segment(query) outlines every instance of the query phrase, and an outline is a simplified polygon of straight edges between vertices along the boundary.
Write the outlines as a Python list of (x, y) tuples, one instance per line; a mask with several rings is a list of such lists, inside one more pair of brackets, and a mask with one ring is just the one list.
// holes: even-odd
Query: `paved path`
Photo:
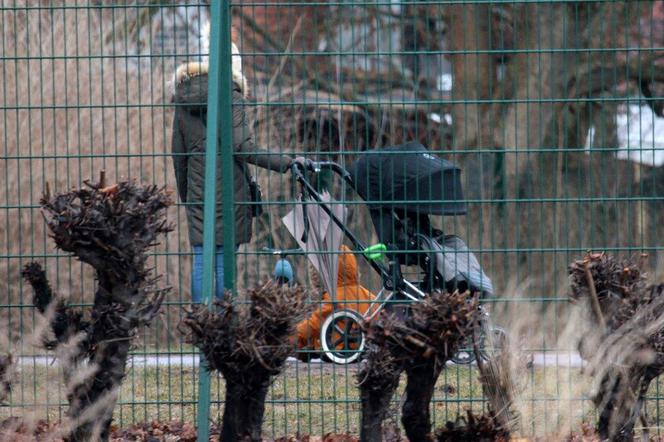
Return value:
[[(158, 355), (148, 356), (136, 355), (131, 357), (130, 362), (130, 366), (137, 367), (179, 367), (186, 368), (198, 366), (199, 359), (197, 355), (188, 354)], [(535, 353), (533, 356), (533, 364), (536, 366), (556, 367), (582, 367), (584, 364), (578, 353), (558, 352), (560, 353)], [(58, 366), (57, 360), (51, 356), (23, 356), (18, 358), (18, 365), (23, 367), (36, 366)], [(328, 365), (319, 359), (314, 359), (309, 363), (318, 365), (321, 364)], [(294, 358), (288, 358), (289, 365), (295, 366), (299, 362)], [(299, 366), (305, 366), (300, 361)]]

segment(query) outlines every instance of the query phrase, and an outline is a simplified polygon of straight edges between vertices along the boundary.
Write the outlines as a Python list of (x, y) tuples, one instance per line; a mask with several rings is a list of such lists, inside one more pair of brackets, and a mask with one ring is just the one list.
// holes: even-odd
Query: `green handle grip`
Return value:
[(381, 243), (377, 243), (379, 244), (372, 245), (364, 249), (363, 253), (368, 259), (373, 260), (378, 260), (384, 258), (384, 254), (387, 250), (387, 246)]

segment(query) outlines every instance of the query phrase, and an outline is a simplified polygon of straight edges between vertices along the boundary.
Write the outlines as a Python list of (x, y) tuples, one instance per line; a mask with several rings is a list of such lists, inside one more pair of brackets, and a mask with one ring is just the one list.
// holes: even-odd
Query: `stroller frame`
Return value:
[[(363, 254), (367, 247), (347, 226), (335, 215), (321, 195), (306, 178), (299, 165), (295, 164), (291, 167), (292, 174), (303, 189), (303, 205), (305, 200), (304, 196), (308, 196), (320, 204), (321, 208), (342, 231), (345, 236), (350, 240), (353, 246), (353, 251), (361, 254), (366, 262), (386, 281), (390, 280), (392, 276), (387, 268), (382, 264), (374, 260), (368, 258)], [(313, 162), (312, 171), (317, 173), (323, 170), (330, 170), (339, 176), (349, 185), (353, 188), (353, 182), (350, 173), (340, 165), (334, 162)], [(403, 291), (403, 293), (406, 297), (413, 301), (421, 300), (425, 295), (425, 293), (409, 281), (402, 277), (400, 282), (413, 291), (413, 295)], [(306, 218), (306, 209), (303, 213), (305, 217), (305, 232), (303, 232), (303, 239), (308, 236), (309, 221)]]
[[(323, 358), (338, 364), (348, 364), (359, 360), (364, 349), (365, 338), (362, 326), (363, 322), (372, 319), (389, 304), (407, 304), (420, 301), (425, 298), (426, 294), (422, 288), (402, 276), (400, 270), (393, 272), (392, 266), (400, 267), (399, 262), (390, 262), (390, 268), (380, 262), (369, 258), (365, 253), (367, 247), (334, 213), (322, 196), (306, 178), (304, 169), (298, 164), (292, 164), (291, 169), (292, 175), (301, 186), (302, 192), (302, 204), (306, 204), (306, 197), (313, 199), (330, 218), (331, 222), (341, 229), (342, 233), (352, 244), (352, 251), (361, 254), (366, 262), (382, 277), (383, 286), (369, 306), (364, 315), (350, 309), (341, 309), (337, 310), (326, 318), (322, 325), (320, 338), (323, 351)], [(341, 178), (347, 184), (355, 189), (351, 174), (338, 163), (327, 161), (325, 162), (310, 162), (309, 171), (316, 173), (326, 170), (330, 170)], [(304, 218), (304, 231), (301, 239), (306, 242), (310, 225), (306, 215), (307, 211), (303, 210)], [(276, 250), (272, 254), (282, 254)], [(336, 332), (340, 337), (332, 337)], [(397, 273), (401, 277), (396, 281)], [(304, 250), (298, 253), (305, 254)], [(350, 347), (355, 344), (355, 348)]]

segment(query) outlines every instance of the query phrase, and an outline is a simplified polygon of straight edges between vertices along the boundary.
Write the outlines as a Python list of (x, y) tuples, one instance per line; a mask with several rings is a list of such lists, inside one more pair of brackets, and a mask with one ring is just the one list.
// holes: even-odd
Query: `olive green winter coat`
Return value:
[[(194, 75), (177, 75), (175, 92), (173, 100), (176, 107), (173, 125), (172, 153), (178, 192), (181, 201), (186, 204), (186, 209), (190, 241), (192, 245), (201, 245), (203, 241), (203, 208), (205, 165), (207, 93), (208, 89), (208, 76), (207, 72)], [(233, 101), (233, 144), (236, 155), (234, 160), (233, 193), (236, 205), (234, 209), (235, 241), (236, 246), (250, 241), (252, 233), (252, 221), (251, 206), (242, 203), (250, 202), (248, 163), (276, 171), (285, 172), (291, 163), (291, 157), (284, 155), (271, 155), (255, 146), (245, 113), (245, 101), (242, 89), (243, 85), (234, 82)], [(216, 226), (215, 237), (217, 246), (224, 246), (224, 222), (222, 218), (222, 198), (225, 186), (230, 184), (221, 172), (221, 156), (218, 156), (216, 175)]]

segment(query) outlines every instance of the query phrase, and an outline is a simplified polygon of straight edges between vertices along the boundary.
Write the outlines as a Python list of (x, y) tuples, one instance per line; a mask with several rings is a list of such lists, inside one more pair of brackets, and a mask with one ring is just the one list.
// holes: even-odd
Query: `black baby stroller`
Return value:
[[(463, 198), (459, 168), (450, 162), (434, 156), (421, 144), (413, 143), (367, 152), (348, 170), (333, 162), (312, 163), (311, 171), (332, 170), (351, 186), (366, 203), (380, 243), (367, 247), (348, 228), (328, 201), (314, 188), (298, 165), (293, 165), (292, 172), (304, 191), (302, 201), (314, 200), (351, 242), (355, 251), (363, 255), (369, 264), (382, 278), (383, 286), (365, 315), (349, 309), (339, 309), (327, 317), (321, 329), (321, 343), (325, 357), (334, 362), (343, 364), (357, 361), (364, 347), (364, 338), (360, 324), (374, 316), (383, 308), (422, 300), (427, 292), (440, 289), (480, 292), (483, 297), (493, 297), (493, 287), (491, 281), (483, 271), (477, 259), (458, 236), (446, 235), (432, 227), (429, 216), (462, 215), (466, 213), (466, 205)], [(302, 242), (306, 240), (315, 224), (307, 218), (307, 210), (302, 210)], [(422, 276), (413, 280), (402, 275), (402, 266), (420, 266)], [(462, 357), (457, 362), (469, 362)]]

